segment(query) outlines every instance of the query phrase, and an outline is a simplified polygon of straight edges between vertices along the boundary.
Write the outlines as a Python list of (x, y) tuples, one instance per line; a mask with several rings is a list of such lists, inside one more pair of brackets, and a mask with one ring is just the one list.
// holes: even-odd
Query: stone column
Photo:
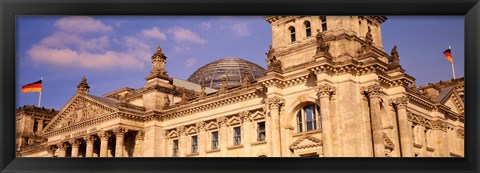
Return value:
[(115, 157), (123, 157), (124, 145), (124, 140), (125, 134), (128, 130), (125, 128), (120, 127), (113, 129), (113, 131), (116, 137), (115, 155)]
[(198, 134), (197, 143), (198, 148), (198, 152), (200, 156), (206, 156), (207, 138), (206, 131), (206, 126), (205, 122), (197, 122), (196, 125)]
[(374, 84), (362, 89), (367, 95), (369, 97), (370, 105), (370, 111), (372, 126), (372, 132), (374, 153), (374, 157), (385, 157), (385, 148), (383, 135), (383, 131), (382, 118), (380, 112), (380, 99), (381, 89), (380, 85), (376, 84)]
[(243, 123), (242, 126), (243, 133), (242, 131), (242, 140), (244, 152), (244, 157), (251, 157), (251, 146), (252, 136), (251, 138), (252, 132), (252, 124), (249, 111), (244, 111), (239, 113), (239, 115)]
[(446, 124), (442, 120), (438, 120), (436, 121), (432, 121), (432, 128), (433, 144), (435, 149), (434, 153), (436, 157), (449, 157), (448, 144), (446, 137), (447, 136), (446, 129)]
[(222, 157), (226, 157), (228, 153), (227, 149), (228, 143), (228, 136), (227, 121), (225, 117), (218, 117), (216, 120), (220, 128), (219, 137), (219, 144), (221, 155)]
[(68, 146), (68, 144), (63, 142), (62, 142), (58, 144), (57, 143), (58, 150), (59, 148), (59, 153), (58, 157), (66, 157), (66, 150)]
[(321, 85), (316, 88), (317, 96), (320, 102), (321, 118), (322, 122), (320, 122), (322, 125), (322, 131), (323, 149), (323, 153), (324, 157), (332, 157), (334, 156), (333, 135), (333, 131), (331, 118), (330, 111), (330, 100), (331, 96), (335, 94), (335, 88), (332, 86), (328, 84), (323, 84), (325, 85)]
[(411, 126), (408, 120), (408, 118), (406, 108), (408, 102), (408, 98), (404, 96), (391, 100), (391, 105), (395, 107), (397, 112), (398, 126), (400, 136), (400, 140), (401, 152), (402, 157), (414, 157), (413, 144), (414, 138), (413, 140), (412, 135)]
[(279, 113), (280, 107), (284, 105), (285, 101), (284, 99), (276, 97), (274, 97), (266, 100), (266, 104), (267, 104), (270, 111), (270, 115), (271, 121), (270, 120), (271, 126), (270, 124), (271, 130), (271, 141), (267, 141), (271, 143), (272, 143), (272, 156), (275, 157), (281, 157), (281, 144), (280, 121), (280, 117)]
[(43, 119), (38, 119), (37, 133), (41, 132), (43, 129)]
[(185, 126), (181, 126), (177, 128), (177, 131), (179, 135), (179, 148), (178, 146), (179, 152), (179, 156), (181, 157), (185, 157), (188, 150), (189, 149), (190, 149), (187, 145), (186, 132), (186, 128)]
[(51, 145), (47, 147), (48, 157), (54, 157), (55, 153), (55, 150), (58, 148), (54, 145)]
[(458, 149), (454, 151), (458, 151), (458, 154), (462, 156), (464, 156), (464, 130), (462, 129), (456, 129), (455, 131), (456, 135), (454, 136), (456, 136), (455, 141), (457, 143), (456, 147)]
[(110, 133), (105, 131), (102, 131), (97, 134), (99, 137), (101, 142), (100, 145), (100, 157), (107, 157), (108, 155), (108, 141), (111, 135)]
[(70, 141), (71, 146), (72, 148), (71, 153), (71, 157), (78, 157), (79, 151), (79, 149), (80, 141), (76, 139), (74, 139)]
[(91, 135), (87, 135), (89, 136), (84, 137), (84, 139), (86, 142), (86, 152), (85, 156), (88, 157), (93, 157), (93, 146), (94, 142), (98, 139), (97, 138)]
[(145, 136), (145, 132), (141, 130), (137, 132), (135, 139), (135, 146), (133, 156), (136, 157), (144, 157), (143, 155), (144, 151), (143, 147)]

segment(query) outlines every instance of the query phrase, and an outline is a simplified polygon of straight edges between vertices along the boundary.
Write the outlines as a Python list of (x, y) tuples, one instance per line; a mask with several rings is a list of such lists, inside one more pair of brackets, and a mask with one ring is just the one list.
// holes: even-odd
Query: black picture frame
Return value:
[[(101, 1), (89, 0), (0, 0), (0, 34), (1, 41), (0, 76), (0, 121), (1, 125), (0, 132), (0, 172), (134, 172), (266, 172), (479, 172), (479, 119), (478, 96), (479, 78), (478, 72), (480, 53), (479, 45), (480, 19), (480, 5), (478, 0), (366, 0), (359, 1), (351, 0), (324, 0), (320, 1), (306, 0), (232, 0), (228, 1), (220, 0), (206, 0), (202, 1), (188, 0), (164, 0), (160, 1), (142, 0), (138, 1), (134, 0)], [(15, 18), (19, 15), (465, 15), (465, 91), (466, 95), (465, 124), (465, 158), (459, 158), (316, 158), (201, 158), (106, 158), (15, 158), (15, 87), (16, 83), (15, 48)]]

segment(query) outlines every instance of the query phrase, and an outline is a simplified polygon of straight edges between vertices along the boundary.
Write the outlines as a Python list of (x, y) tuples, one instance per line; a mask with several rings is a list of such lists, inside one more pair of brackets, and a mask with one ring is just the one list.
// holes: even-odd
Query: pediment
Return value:
[(197, 130), (195, 126), (191, 126), (189, 127), (188, 127), (186, 131), (188, 135), (189, 134), (192, 134), (197, 133)]
[(177, 131), (175, 130), (171, 130), (167, 135), (168, 138), (175, 138), (179, 136)]
[(299, 138), (296, 141), (291, 144), (289, 148), (292, 150), (302, 149), (309, 148), (319, 147), (323, 146), (323, 144), (321, 140), (311, 136), (303, 136)]
[(445, 98), (442, 99), (440, 103), (447, 106), (451, 108), (452, 111), (459, 114), (463, 114), (464, 112), (464, 103), (460, 95), (456, 89), (452, 89)]
[(228, 120), (228, 124), (231, 125), (240, 124), (241, 122), (242, 121), (238, 118), (240, 117), (234, 116), (232, 117)]
[(212, 130), (213, 129), (218, 129), (218, 125), (217, 122), (213, 121), (212, 121), (208, 123), (207, 122), (206, 129)]
[(251, 115), (252, 119), (254, 120), (261, 119), (265, 118), (265, 114), (260, 111), (257, 111)]
[(95, 99), (96, 98), (91, 96), (78, 93), (71, 98), (71, 99), (60, 111), (45, 128), (43, 133), (47, 133), (53, 130), (62, 128), (74, 125), (78, 123), (102, 116), (108, 114), (115, 112), (116, 108), (111, 105), (102, 102)]

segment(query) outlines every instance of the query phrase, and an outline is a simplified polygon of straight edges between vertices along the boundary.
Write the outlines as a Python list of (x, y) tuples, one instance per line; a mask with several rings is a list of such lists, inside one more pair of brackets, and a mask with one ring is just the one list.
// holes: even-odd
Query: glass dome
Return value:
[(188, 81), (193, 83), (200, 84), (202, 80), (206, 87), (214, 88), (218, 90), (220, 87), (222, 82), (222, 78), (224, 75), (227, 79), (228, 88), (240, 85), (244, 74), (246, 72), (248, 73), (249, 81), (253, 81), (258, 78), (266, 75), (265, 69), (258, 65), (254, 63), (238, 58), (223, 58), (205, 65), (196, 70), (187, 80)]

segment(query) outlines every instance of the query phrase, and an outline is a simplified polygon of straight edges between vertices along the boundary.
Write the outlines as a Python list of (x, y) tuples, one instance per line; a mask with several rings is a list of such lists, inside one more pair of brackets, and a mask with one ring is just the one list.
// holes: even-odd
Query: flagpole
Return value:
[[(452, 60), (451, 64), (452, 68), (453, 79), (456, 79), (455, 74), (454, 66), (453, 61), (453, 57), (452, 55)], [(449, 44), (449, 48), (451, 52), (451, 47)]]
[[(40, 106), (41, 100), (41, 96), (43, 88), (43, 86), (42, 87), (39, 93), (38, 106), (39, 108)], [(43, 77), (41, 77), (41, 81), (43, 85), (43, 83)]]

